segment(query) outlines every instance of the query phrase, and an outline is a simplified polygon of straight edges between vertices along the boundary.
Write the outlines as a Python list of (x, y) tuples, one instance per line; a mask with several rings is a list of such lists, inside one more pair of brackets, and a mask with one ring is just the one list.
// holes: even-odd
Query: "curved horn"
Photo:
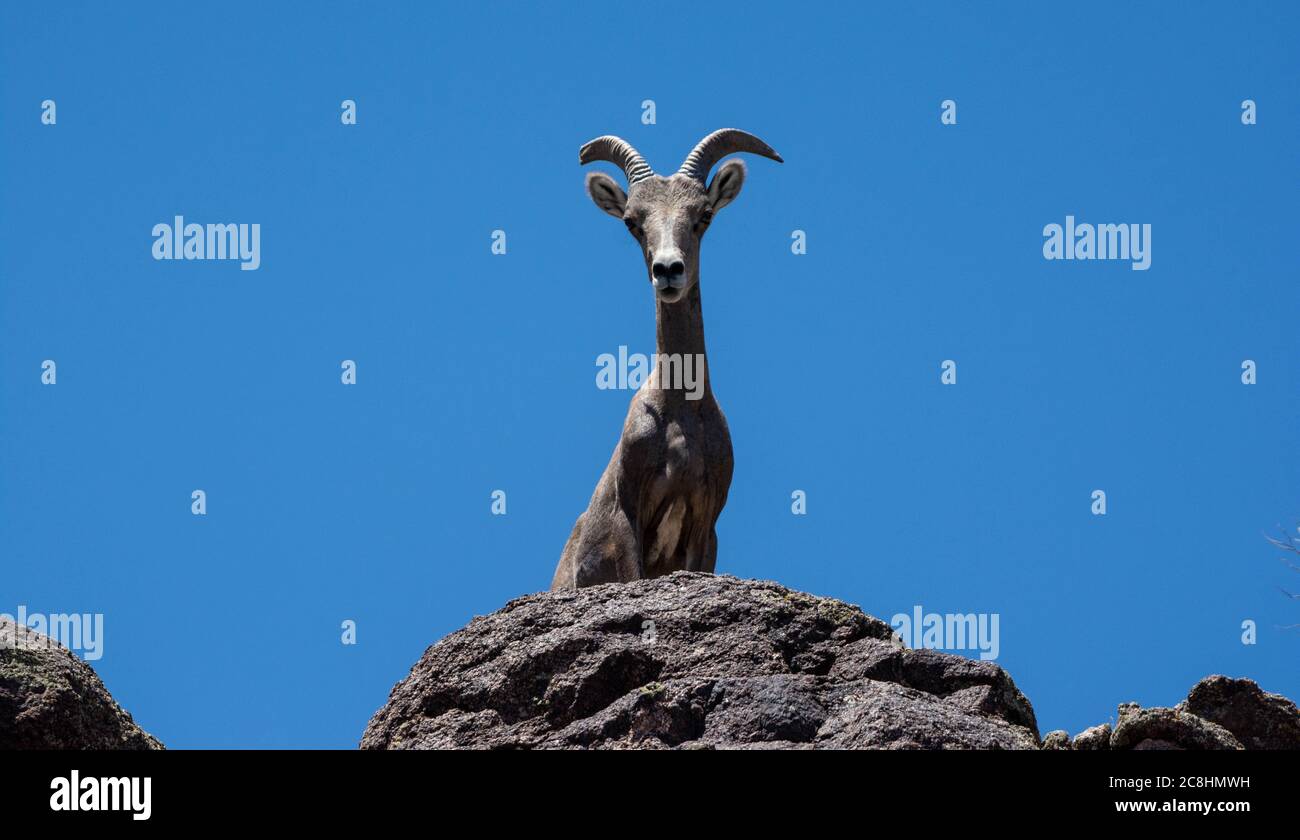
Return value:
[(592, 140), (581, 147), (579, 161), (581, 166), (595, 161), (605, 161), (613, 163), (621, 167), (627, 177), (629, 189), (638, 182), (654, 175), (654, 172), (639, 152), (628, 143), (620, 138), (612, 135), (605, 135)]
[(723, 157), (736, 152), (746, 152), (760, 155), (779, 162), (784, 162), (779, 154), (758, 137), (738, 129), (730, 128), (716, 130), (699, 142), (686, 158), (678, 173), (695, 179), (703, 183), (715, 163)]

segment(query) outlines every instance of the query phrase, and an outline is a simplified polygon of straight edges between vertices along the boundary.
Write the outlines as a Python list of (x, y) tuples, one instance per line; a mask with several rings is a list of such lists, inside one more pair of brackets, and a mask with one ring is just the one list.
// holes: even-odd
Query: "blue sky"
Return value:
[[(720, 525), (718, 571), (841, 598), (885, 619), (901, 611), (998, 613), (1002, 663), (1033, 702), (1043, 732), (1106, 721), (1120, 701), (1171, 705), (1207, 673), (1255, 677), (1266, 689), (1300, 697), (1299, 607), (1278, 590), (1300, 586), (1262, 535), (1300, 516), (1300, 352), (1295, 242), (1300, 14), (1292, 3), (1052, 5), (793, 6), (762, 10), (603, 4), (565, 10), (542, 4), (329, 4), (306, 13), (281, 4), (4, 4), (0, 20), (0, 612), (103, 612), (106, 638), (98, 673), (142, 725), (172, 747), (349, 747), (426, 646), (513, 597), (542, 589), (615, 444), (631, 392), (595, 388), (597, 355), (654, 350), (653, 297), (632, 238), (584, 196), (578, 146), (604, 132), (625, 136), (660, 170), (674, 170), (697, 139), (719, 126), (745, 127), (778, 149), (785, 165), (752, 158), (743, 195), (719, 214), (703, 245), (701, 280), (713, 387), (729, 420), (737, 465)], [(242, 272), (234, 262), (153, 261), (151, 227), (173, 219), (261, 224), (261, 268)], [(1082, 222), (1152, 224), (1152, 266), (1044, 260), (1042, 228), (1070, 214)], [(341, 360), (357, 360), (358, 385), (340, 384)], [(958, 385), (940, 385), (942, 360), (958, 362)], [(340, 124), (341, 100), (357, 101), (358, 125)], [(508, 493), (508, 515), (490, 515), (492, 490)], [(942, 100), (956, 100), (958, 125), (940, 125)], [(42, 360), (58, 362), (58, 385), (41, 385)], [(807, 491), (808, 515), (790, 514), (792, 490)], [(358, 645), (340, 644), (342, 620), (357, 621)], [(1258, 385), (1240, 384), (1242, 360), (1258, 363)], [(194, 488), (208, 493), (207, 516), (189, 512)], [(1092, 490), (1107, 491), (1107, 515), (1090, 514)], [(1241, 124), (1244, 98), (1258, 102), (1258, 125)], [(507, 231), (508, 254), (490, 253), (494, 229)], [(57, 124), (41, 124), (42, 100), (57, 102)], [(807, 231), (807, 254), (790, 253), (794, 229)], [(1257, 645), (1240, 642), (1245, 619), (1259, 624)], [(656, 124), (641, 124), (642, 100), (656, 101)]]

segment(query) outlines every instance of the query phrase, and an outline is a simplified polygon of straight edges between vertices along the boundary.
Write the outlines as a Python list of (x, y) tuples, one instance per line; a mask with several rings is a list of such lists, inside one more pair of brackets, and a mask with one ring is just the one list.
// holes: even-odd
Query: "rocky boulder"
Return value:
[(1073, 738), (1071, 749), (1086, 751), (1105, 750), (1109, 749), (1112, 731), (1111, 727), (1107, 722), (1084, 730)]
[(1236, 679), (1215, 675), (1201, 680), (1177, 708), (1220, 726), (1232, 733), (1246, 749), (1277, 749), (1300, 750), (1300, 712), (1295, 703), (1283, 696), (1264, 692), (1255, 682), (1247, 679)]
[(932, 651), (904, 649), (887, 624), (846, 603), (793, 591), (774, 583), (680, 572), (662, 578), (522, 597), (431, 646), (370, 721), (360, 745), (366, 749), (493, 748), (664, 748), (1037, 749), (1040, 739), (1032, 707), (1005, 672), (995, 664)]
[(1110, 740), (1110, 749), (1160, 750), (1179, 749), (1208, 750), (1242, 750), (1240, 742), (1227, 729), (1180, 710), (1160, 707), (1143, 709), (1136, 704), (1124, 704), (1119, 707), (1118, 721)]
[(1264, 692), (1252, 680), (1213, 675), (1203, 679), (1192, 688), (1187, 699), (1171, 708), (1162, 707), (1142, 708), (1133, 703), (1121, 704), (1118, 709), (1118, 721), (1113, 733), (1107, 723), (1091, 728), (1076, 736), (1069, 747), (1063, 747), (1054, 739), (1054, 748), (1071, 748), (1077, 750), (1216, 750), (1271, 749), (1300, 750), (1300, 713), (1294, 703), (1283, 696)]
[(0, 619), (0, 749), (151, 750), (164, 748), (160, 742), (137, 726), (130, 715), (118, 705), (90, 666), (58, 643), (28, 627)]

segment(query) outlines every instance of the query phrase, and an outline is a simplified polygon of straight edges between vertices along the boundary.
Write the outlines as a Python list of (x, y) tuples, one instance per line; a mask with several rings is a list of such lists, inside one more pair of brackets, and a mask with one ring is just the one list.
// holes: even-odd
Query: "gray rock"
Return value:
[(1124, 704), (1119, 707), (1119, 719), (1110, 740), (1111, 750), (1136, 749), (1243, 750), (1240, 742), (1226, 729), (1188, 712), (1160, 707), (1141, 709), (1134, 704)]
[(1040, 743), (1033, 709), (1005, 672), (995, 664), (927, 650), (908, 650), (898, 645), (889, 626), (840, 601), (799, 593), (770, 582), (679, 572), (661, 578), (522, 597), (431, 646), (369, 723), (360, 746), (367, 749), (499, 748), (860, 749), (1036, 749)]
[(1091, 727), (1076, 735), (1072, 744), (1074, 750), (1106, 750), (1110, 748), (1111, 728), (1107, 722), (1097, 726)]
[(1280, 695), (1263, 692), (1256, 683), (1247, 679), (1234, 679), (1214, 674), (1202, 680), (1193, 687), (1188, 696), (1177, 708), (1219, 725), (1228, 730), (1248, 749), (1282, 750), (1300, 750), (1300, 714), (1295, 703)]
[(1141, 751), (1178, 751), (1185, 749), (1178, 744), (1171, 741), (1155, 738), (1148, 738), (1140, 741), (1131, 747), (1132, 750)]
[(89, 665), (53, 640), (25, 626), (4, 619), (0, 623), (0, 750), (27, 749), (153, 750), (164, 748), (160, 742), (137, 726), (130, 715), (117, 704)]
[(1295, 703), (1281, 695), (1267, 693), (1251, 680), (1212, 675), (1203, 679), (1192, 688), (1187, 698), (1172, 708), (1156, 707), (1143, 709), (1136, 703), (1121, 704), (1118, 709), (1119, 721), (1113, 732), (1108, 724), (1090, 728), (1075, 737), (1075, 750), (1107, 749), (1163, 750), (1172, 749), (1203, 750), (1277, 749), (1300, 750), (1300, 714)]
[(1064, 730), (1054, 730), (1044, 736), (1041, 749), (1046, 750), (1068, 750), (1072, 749), (1072, 744), (1068, 733)]

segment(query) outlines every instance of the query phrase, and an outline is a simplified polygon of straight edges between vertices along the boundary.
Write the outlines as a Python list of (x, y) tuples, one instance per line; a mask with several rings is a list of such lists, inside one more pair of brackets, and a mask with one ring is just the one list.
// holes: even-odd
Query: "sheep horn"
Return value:
[(621, 167), (627, 177), (629, 189), (638, 182), (656, 174), (638, 151), (620, 137), (605, 135), (592, 140), (581, 147), (579, 161), (583, 165), (596, 161), (605, 161), (613, 163)]
[(716, 130), (700, 141), (687, 157), (678, 172), (703, 183), (715, 163), (723, 157), (736, 152), (746, 152), (760, 155), (778, 162), (783, 162), (781, 156), (763, 141), (755, 136), (739, 129), (730, 128)]

